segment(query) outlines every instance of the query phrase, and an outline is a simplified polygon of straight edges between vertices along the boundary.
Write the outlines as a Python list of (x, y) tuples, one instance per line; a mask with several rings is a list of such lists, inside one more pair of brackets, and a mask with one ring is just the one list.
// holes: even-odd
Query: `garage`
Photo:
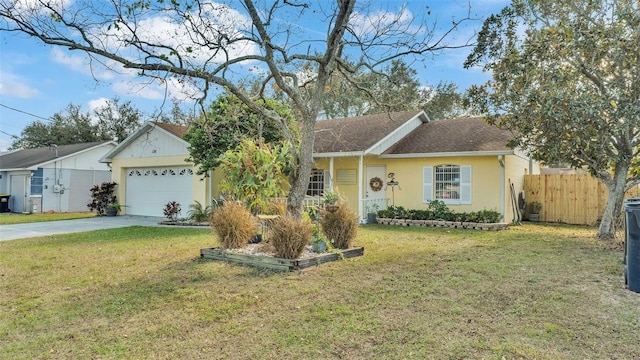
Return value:
[(183, 210), (179, 216), (186, 216), (186, 213), (193, 202), (193, 177), (194, 173), (192, 167), (185, 166), (181, 167), (161, 167), (139, 168), (130, 168), (126, 169), (126, 181), (125, 188), (126, 204), (125, 212), (129, 215), (138, 215), (164, 217), (163, 210), (166, 204), (171, 201), (177, 201)]

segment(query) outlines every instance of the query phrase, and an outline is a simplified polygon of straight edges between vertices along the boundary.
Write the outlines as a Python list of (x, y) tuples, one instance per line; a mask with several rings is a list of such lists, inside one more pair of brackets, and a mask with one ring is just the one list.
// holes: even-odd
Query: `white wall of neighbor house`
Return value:
[(48, 168), (79, 169), (90, 170), (102, 170), (106, 171), (110, 170), (107, 164), (98, 162), (105, 154), (105, 153), (113, 147), (100, 147), (89, 150), (70, 157), (61, 159), (43, 166), (41, 167)]
[(43, 183), (41, 196), (32, 196), (31, 209), (34, 212), (45, 212), (49, 211), (62, 212), (81, 212), (89, 210), (87, 204), (91, 201), (90, 190), (92, 186), (104, 182), (111, 181), (111, 172), (103, 170), (52, 169), (51, 167), (43, 170)]

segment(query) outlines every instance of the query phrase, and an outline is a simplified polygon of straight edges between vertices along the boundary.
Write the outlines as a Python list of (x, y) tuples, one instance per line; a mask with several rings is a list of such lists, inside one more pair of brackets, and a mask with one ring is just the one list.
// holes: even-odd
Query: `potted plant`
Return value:
[(106, 212), (106, 216), (117, 216), (118, 214), (122, 209), (123, 205), (122, 205), (117, 202), (115, 202), (113, 203), (107, 207)]
[(367, 224), (372, 224), (376, 223), (376, 219), (378, 208), (379, 210), (379, 205), (375, 203), (374, 203), (369, 206), (367, 206)]
[(324, 192), (324, 201), (325, 209), (329, 212), (333, 212), (337, 211), (338, 207), (337, 202), (338, 202), (340, 198), (339, 194), (330, 190), (328, 190)]
[(328, 238), (323, 234), (321, 232), (317, 223), (313, 228), (312, 235), (311, 243), (312, 247), (312, 250), (317, 253), (322, 253), (326, 251), (328, 246), (329, 242)]
[(527, 204), (527, 209), (529, 221), (534, 222), (538, 222), (539, 220), (540, 212), (542, 208), (542, 204), (539, 202), (535, 201)]
[[(113, 207), (113, 205), (117, 204), (117, 198), (115, 194), (115, 188), (118, 184), (114, 182), (104, 182), (99, 185), (95, 185), (90, 189), (91, 197), (92, 201), (87, 205), (90, 211), (95, 211), (99, 217), (105, 215), (108, 210)], [(113, 209), (109, 212), (113, 213)]]
[(326, 251), (327, 249), (328, 240), (325, 235), (319, 234), (318, 235), (314, 235), (312, 238), (311, 244), (312, 246), (312, 250), (317, 253), (322, 253)]

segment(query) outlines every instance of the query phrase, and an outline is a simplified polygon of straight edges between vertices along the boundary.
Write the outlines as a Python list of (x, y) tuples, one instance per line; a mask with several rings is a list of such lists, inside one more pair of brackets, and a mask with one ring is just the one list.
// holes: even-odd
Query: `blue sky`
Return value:
[[(165, 96), (164, 89), (156, 84), (150, 84), (148, 79), (136, 77), (133, 73), (119, 73), (98, 67), (91, 67), (85, 55), (78, 51), (69, 51), (64, 48), (47, 46), (38, 40), (19, 34), (0, 32), (0, 150), (6, 150), (12, 142), (11, 135), (19, 135), (25, 126), (40, 119), (31, 115), (48, 118), (57, 112), (63, 111), (70, 102), (79, 105), (86, 111), (91, 111), (103, 105), (107, 99), (117, 96), (123, 101), (129, 101), (148, 115), (160, 111), (169, 111), (173, 104)], [(443, 52), (433, 56), (429, 55), (419, 62), (413, 63), (413, 67), (418, 71), (418, 78), (423, 85), (434, 85), (441, 81), (450, 81), (456, 83), (461, 91), (472, 85), (485, 82), (489, 76), (478, 69), (464, 70), (462, 64), (471, 48)], [(431, 13), (428, 19), (437, 19), (438, 27), (446, 28), (452, 18), (466, 15), (468, 2), (463, 0), (437, 0), (433, 1), (371, 1), (371, 10), (378, 6), (383, 10), (396, 11), (406, 4), (409, 11), (415, 15), (423, 13), (427, 5)], [(509, 4), (508, 0), (470, 0), (471, 16), (481, 19)], [(464, 41), (480, 28), (482, 21), (478, 20), (468, 23), (449, 39), (453, 42)], [(307, 31), (316, 31), (311, 23)], [(190, 101), (184, 101), (186, 107)]]

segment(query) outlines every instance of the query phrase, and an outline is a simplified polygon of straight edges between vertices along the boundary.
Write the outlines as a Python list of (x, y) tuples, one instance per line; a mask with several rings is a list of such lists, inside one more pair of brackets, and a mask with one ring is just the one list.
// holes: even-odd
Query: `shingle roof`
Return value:
[(433, 121), (423, 124), (383, 153), (386, 154), (443, 153), (509, 150), (506, 143), (515, 136), (509, 131), (497, 128), (488, 124), (481, 118), (463, 118)]
[(316, 121), (315, 132), (314, 153), (329, 153), (344, 152), (363, 151), (375, 144), (403, 124), (421, 112), (419, 111), (407, 111), (388, 114), (388, 113), (346, 118)]
[(155, 125), (161, 128), (182, 139), (188, 128), (187, 126), (158, 122), (153, 122)]
[(24, 169), (60, 158), (68, 156), (73, 154), (112, 141), (106, 141), (102, 142), (96, 142), (76, 144), (67, 145), (63, 145), (55, 147), (45, 147), (30, 149), (20, 150), (0, 155), (0, 169)]

